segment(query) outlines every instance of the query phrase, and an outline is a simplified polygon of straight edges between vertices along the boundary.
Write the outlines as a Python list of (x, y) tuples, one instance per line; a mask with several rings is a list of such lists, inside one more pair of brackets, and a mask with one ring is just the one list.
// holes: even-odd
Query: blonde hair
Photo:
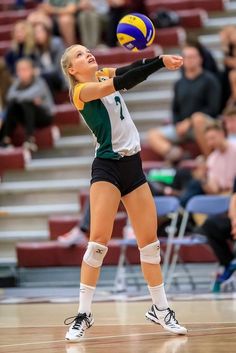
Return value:
[(21, 26), (24, 28), (25, 32), (24, 51), (24, 55), (29, 55), (33, 53), (34, 52), (35, 44), (34, 37), (33, 28), (30, 23), (29, 23), (26, 21), (18, 21), (14, 26), (12, 34), (12, 46), (13, 50), (18, 50), (18, 44), (14, 37), (15, 37), (15, 35), (17, 27)]
[(62, 71), (68, 82), (69, 86), (70, 98), (74, 97), (73, 96), (74, 88), (78, 82), (78, 81), (74, 76), (69, 73), (68, 69), (70, 68), (71, 64), (71, 51), (78, 45), (76, 44), (67, 48), (61, 58), (61, 65)]

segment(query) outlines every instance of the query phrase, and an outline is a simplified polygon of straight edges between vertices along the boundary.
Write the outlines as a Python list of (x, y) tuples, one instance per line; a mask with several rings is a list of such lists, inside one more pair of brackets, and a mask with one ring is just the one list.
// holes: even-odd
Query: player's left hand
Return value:
[(162, 55), (163, 62), (166, 68), (170, 70), (176, 70), (180, 68), (183, 64), (183, 57), (176, 55)]

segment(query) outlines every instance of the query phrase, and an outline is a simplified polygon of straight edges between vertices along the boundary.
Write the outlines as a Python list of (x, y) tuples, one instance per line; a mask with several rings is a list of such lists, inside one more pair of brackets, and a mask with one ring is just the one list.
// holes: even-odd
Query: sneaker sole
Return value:
[(148, 312), (145, 315), (145, 316), (147, 320), (153, 322), (151, 323), (157, 324), (163, 327), (163, 329), (164, 329), (169, 332), (173, 334), (180, 335), (186, 335), (188, 331), (187, 329), (183, 330), (183, 332), (175, 331), (171, 330), (168, 326), (164, 326), (160, 323), (158, 319)]

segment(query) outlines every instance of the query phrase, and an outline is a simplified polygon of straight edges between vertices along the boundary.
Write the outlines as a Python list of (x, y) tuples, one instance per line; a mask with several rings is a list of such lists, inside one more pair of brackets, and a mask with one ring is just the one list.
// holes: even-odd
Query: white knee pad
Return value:
[(83, 259), (88, 265), (92, 267), (97, 268), (101, 266), (104, 258), (108, 250), (108, 247), (95, 242), (88, 242), (87, 250), (86, 251), (84, 255)]
[(161, 259), (160, 252), (160, 241), (158, 240), (153, 243), (149, 244), (146, 246), (142, 248), (139, 248), (140, 252), (140, 261), (143, 262), (153, 264), (160, 264)]

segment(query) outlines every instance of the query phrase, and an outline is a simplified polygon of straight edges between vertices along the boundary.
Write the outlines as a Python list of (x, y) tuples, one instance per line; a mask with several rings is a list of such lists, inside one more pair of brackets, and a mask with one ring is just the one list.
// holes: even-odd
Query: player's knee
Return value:
[(87, 250), (86, 251), (83, 258), (84, 262), (90, 266), (96, 268), (101, 267), (104, 258), (108, 250), (108, 247), (104, 245), (100, 244), (96, 242), (88, 242)]
[(161, 259), (160, 252), (160, 241), (158, 240), (154, 242), (149, 244), (142, 248), (139, 248), (140, 252), (140, 261), (143, 262), (153, 264), (160, 264)]

